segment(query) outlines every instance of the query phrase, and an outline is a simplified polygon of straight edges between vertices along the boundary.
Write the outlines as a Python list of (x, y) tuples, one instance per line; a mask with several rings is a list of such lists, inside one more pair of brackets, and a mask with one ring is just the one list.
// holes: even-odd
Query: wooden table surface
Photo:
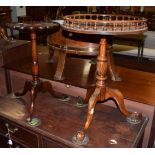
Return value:
[[(78, 108), (73, 104), (74, 98), (67, 102), (63, 102), (56, 99), (52, 97), (47, 93), (37, 95), (36, 103), (33, 116), (38, 118), (41, 120), (41, 124), (37, 127), (32, 127), (26, 123), (27, 109), (26, 107), (30, 104), (30, 99), (28, 94), (20, 99), (16, 99), (12, 98), (12, 95), (9, 96), (0, 100), (0, 116), (4, 118), (12, 121), (23, 127), (38, 133), (61, 143), (69, 147), (113, 147), (111, 148), (118, 147), (126, 147), (124, 148), (132, 147), (136, 147), (139, 142), (141, 137), (143, 133), (148, 120), (146, 117), (143, 117), (141, 123), (136, 125), (131, 124), (127, 122), (125, 117), (120, 113), (118, 109), (114, 108), (101, 104), (96, 107), (92, 123), (88, 131), (88, 135), (90, 140), (88, 144), (82, 146), (72, 143), (71, 139), (74, 133), (81, 129), (84, 124), (84, 119), (85, 121), (86, 115), (87, 107)], [(115, 144), (111, 144), (114, 140)]]

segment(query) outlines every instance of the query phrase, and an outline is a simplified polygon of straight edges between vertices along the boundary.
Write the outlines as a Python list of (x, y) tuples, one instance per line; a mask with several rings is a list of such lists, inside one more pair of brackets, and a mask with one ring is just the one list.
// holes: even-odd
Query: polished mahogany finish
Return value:
[(96, 83), (96, 87), (94, 91), (91, 95), (89, 100), (88, 107), (87, 118), (84, 127), (85, 128), (81, 131), (77, 132), (76, 139), (77, 143), (88, 143), (89, 141), (87, 137), (86, 133), (92, 121), (92, 119), (94, 112), (95, 106), (98, 101), (105, 101), (110, 98), (113, 98), (117, 105), (120, 110), (125, 117), (127, 117), (130, 122), (135, 124), (140, 122), (142, 116), (138, 113), (132, 113), (127, 111), (125, 107), (122, 93), (117, 90), (108, 88), (106, 85), (105, 81), (107, 77), (107, 69), (108, 65), (107, 60), (107, 53), (106, 49), (107, 47), (107, 43), (106, 39), (104, 35), (115, 35), (132, 34), (141, 33), (147, 30), (146, 18), (140, 18), (131, 16), (111, 15), (88, 14), (78, 14), (76, 15), (68, 15), (64, 17), (64, 21), (63, 28), (71, 32), (81, 33), (88, 34), (99, 34), (104, 36), (101, 39), (100, 44), (100, 48), (99, 53), (97, 59), (97, 66)]
[[(51, 35), (50, 36), (48, 40), (48, 44), (50, 48), (49, 59), (50, 62), (53, 62), (53, 57), (55, 52), (59, 52), (58, 62), (56, 71), (54, 77), (55, 80), (63, 80), (64, 76), (63, 76), (66, 59), (69, 54), (73, 56), (74, 57), (79, 56), (79, 58), (85, 57), (90, 59), (90, 63), (96, 63), (95, 60), (98, 54), (99, 47), (98, 43), (100, 40), (101, 36), (95, 35), (97, 36), (93, 36), (88, 34), (79, 34), (71, 32), (70, 32), (60, 29), (59, 31)], [(108, 70), (110, 73), (111, 79), (114, 81), (120, 81), (120, 79), (115, 70), (115, 69), (112, 56), (112, 46), (109, 42), (109, 44), (107, 48), (108, 54)], [(110, 43), (111, 39), (112, 38), (108, 38), (108, 39)]]
[[(18, 146), (14, 144), (17, 143), (21, 147), (27, 147), (31, 148), (42, 147), (50, 147), (54, 148), (69, 147), (102, 148), (120, 148), (141, 147), (141, 142), (143, 135), (148, 119), (147, 117), (143, 117), (141, 123), (134, 125), (127, 122), (127, 121), (117, 109), (104, 105), (105, 106), (100, 105), (96, 108), (96, 112), (93, 118), (94, 120), (88, 132), (90, 140), (88, 144), (80, 146), (72, 142), (72, 136), (76, 131), (80, 129), (82, 125), (85, 121), (85, 114), (87, 110), (87, 107), (78, 108), (73, 104), (74, 100), (73, 96), (70, 101), (64, 102), (60, 101), (55, 98), (51, 97), (48, 93), (40, 93), (36, 99), (36, 105), (34, 111), (34, 117), (40, 118), (41, 122), (39, 126), (35, 127), (30, 126), (27, 122), (26, 119), (29, 112), (26, 105), (30, 103), (29, 93), (19, 99), (15, 99), (12, 94), (0, 100), (0, 135), (5, 136), (8, 132), (7, 128), (10, 130), (11, 138), (13, 142), (13, 148)], [(6, 135), (6, 139), (3, 140), (3, 144), (7, 144), (8, 137)], [(112, 103), (110, 100), (108, 104)]]
[(50, 52), (50, 56), (52, 60), (53, 58), (53, 53), (57, 51), (59, 52), (58, 62), (57, 67), (54, 78), (56, 79), (54, 80), (61, 80), (64, 78), (63, 75), (63, 71), (64, 69), (67, 56), (67, 54), (72, 54), (80, 56), (89, 56), (93, 58), (94, 57), (97, 55), (98, 48), (98, 44), (93, 43), (86, 41), (86, 36), (83, 36), (81, 39), (81, 35), (77, 35), (74, 33), (70, 33), (67, 31), (63, 31), (65, 30), (59, 29), (61, 30), (53, 34), (49, 37), (49, 47), (51, 48)]
[(59, 30), (59, 31), (53, 34), (49, 37), (49, 47), (51, 48), (50, 57), (52, 60), (53, 58), (54, 52), (59, 52), (58, 55), (58, 62), (56, 71), (54, 77), (55, 80), (61, 80), (66, 77), (63, 76), (63, 72), (65, 65), (66, 59), (68, 54), (71, 54), (79, 56), (88, 56), (90, 59), (97, 56), (98, 50), (98, 44), (92, 43), (94, 42), (89, 42), (90, 38), (88, 39), (89, 36), (84, 36), (84, 34), (81, 38), (81, 35), (77, 35), (76, 33), (72, 33), (67, 31), (65, 31), (62, 29)]
[[(150, 139), (154, 141), (154, 137), (150, 137), (150, 130), (152, 127), (152, 118), (154, 115), (155, 96), (154, 95), (155, 81), (155, 77), (154, 73), (148, 73), (151, 72), (155, 72), (155, 69), (152, 67), (155, 65), (154, 61), (143, 59), (143, 62), (138, 62), (136, 57), (123, 56), (117, 55), (119, 56), (114, 55), (115, 64), (119, 64), (119, 66), (115, 66), (117, 71), (123, 79), (121, 82), (115, 82), (111, 81), (109, 76), (107, 77), (106, 86), (113, 88), (118, 89), (123, 92), (124, 100), (126, 106), (128, 110), (141, 112), (149, 116), (149, 122), (145, 131), (145, 136), (143, 142), (143, 147), (147, 147), (148, 143)], [(68, 57), (66, 61), (66, 66), (64, 72), (65, 79), (61, 81), (55, 81), (54, 76), (57, 62), (56, 61), (57, 59), (54, 60), (53, 64), (47, 63), (48, 59), (48, 53), (44, 54), (39, 54), (39, 65), (40, 77), (46, 80), (48, 79), (52, 84), (55, 91), (60, 91), (58, 92), (63, 93), (77, 97), (78, 96), (85, 98), (87, 93), (87, 90), (95, 87), (95, 80), (96, 64), (90, 64), (88, 60), (76, 58)], [(31, 55), (30, 48), (26, 51), (26, 47), (22, 47), (17, 52), (14, 48), (14, 51), (6, 51), (4, 56), (2, 60), (5, 60), (5, 69), (7, 69), (9, 74), (7, 76), (7, 81), (11, 81), (10, 86), (14, 92), (22, 88), (25, 80), (31, 80)], [(29, 60), (27, 57), (26, 52), (29, 52)], [(126, 102), (126, 99), (131, 100), (130, 102)], [(105, 102), (106, 105), (109, 105), (109, 102)], [(153, 134), (155, 129), (152, 129)], [(24, 49), (24, 56), (22, 48)], [(146, 67), (149, 65), (151, 68)], [(73, 103), (77, 105), (77, 102)], [(74, 65), (74, 70), (72, 69)], [(129, 104), (131, 108), (133, 109), (129, 108)], [(120, 67), (123, 65), (124, 67)]]
[[(104, 101), (111, 98), (114, 99), (119, 109), (126, 117), (129, 117), (133, 114), (129, 112), (125, 109), (124, 101), (122, 93), (117, 90), (113, 89), (107, 87), (105, 81), (107, 77), (107, 70), (108, 64), (107, 66), (106, 48), (106, 39), (101, 39), (100, 46), (100, 50), (99, 54), (97, 58), (97, 66), (96, 83), (96, 87), (93, 94), (91, 96), (89, 100), (88, 110), (87, 115), (87, 119), (84, 128), (84, 130), (79, 132), (77, 135), (77, 139), (78, 141), (82, 141), (84, 138), (85, 134), (87, 131), (89, 127), (92, 120), (96, 104), (99, 101)], [(142, 117), (138, 114), (139, 116), (137, 117)]]
[(56, 96), (56, 95), (53, 90), (52, 85), (47, 81), (42, 82), (39, 77), (39, 73), (38, 58), (36, 46), (36, 31), (40, 31), (38, 30), (53, 32), (57, 31), (59, 28), (59, 24), (57, 23), (45, 23), (34, 22), (30, 22), (26, 23), (11, 23), (6, 25), (11, 29), (21, 30), (25, 30), (29, 32), (30, 32), (31, 36), (32, 48), (32, 81), (26, 81), (24, 87), (23, 92), (19, 92), (14, 94), (18, 97), (25, 95), (29, 90), (31, 93), (31, 100), (30, 111), (30, 115), (28, 119), (30, 121), (31, 121), (34, 108), (35, 100), (36, 97), (38, 93), (42, 91), (46, 91), (50, 92), (51, 95)]

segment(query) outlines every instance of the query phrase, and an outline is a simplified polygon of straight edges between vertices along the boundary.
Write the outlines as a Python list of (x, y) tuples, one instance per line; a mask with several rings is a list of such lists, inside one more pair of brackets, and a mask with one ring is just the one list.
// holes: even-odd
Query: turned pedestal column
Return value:
[(26, 81), (22, 92), (16, 92), (15, 95), (16, 97), (20, 97), (24, 95), (29, 91), (30, 93), (30, 97), (31, 101), (29, 111), (29, 116), (27, 120), (28, 120), (30, 124), (34, 126), (39, 124), (38, 123), (39, 119), (32, 119), (35, 104), (35, 100), (39, 92), (43, 92), (48, 91), (52, 96), (61, 98), (62, 99), (66, 97), (66, 95), (60, 94), (59, 95), (55, 93), (50, 82), (40, 80), (39, 75), (39, 70), (38, 57), (36, 39), (36, 32), (39, 31), (46, 31), (51, 32), (51, 33), (56, 31), (59, 30), (59, 24), (57, 23), (42, 23), (30, 22), (28, 23), (12, 23), (7, 25), (9, 28), (19, 30), (26, 31), (30, 33), (31, 37), (32, 49), (31, 48), (32, 56), (32, 81)]

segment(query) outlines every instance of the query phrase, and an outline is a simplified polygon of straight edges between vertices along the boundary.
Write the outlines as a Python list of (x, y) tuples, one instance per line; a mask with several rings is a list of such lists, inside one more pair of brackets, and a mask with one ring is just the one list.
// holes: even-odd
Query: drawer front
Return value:
[(42, 141), (43, 143), (43, 148), (65, 148), (66, 146), (60, 143), (55, 141), (48, 138), (43, 137)]
[[(0, 135), (0, 148), (10, 148), (8, 144), (8, 138), (7, 138), (2, 135)], [(11, 148), (24, 148), (26, 147), (22, 145), (13, 141), (13, 146), (12, 144)]]
[(29, 147), (39, 147), (38, 144), (38, 138), (37, 134), (33, 133), (28, 130), (21, 127), (9, 121), (5, 121), (4, 119), (0, 119), (0, 132), (3, 134), (7, 134), (8, 132), (8, 128), (10, 132), (10, 134), (12, 139)]

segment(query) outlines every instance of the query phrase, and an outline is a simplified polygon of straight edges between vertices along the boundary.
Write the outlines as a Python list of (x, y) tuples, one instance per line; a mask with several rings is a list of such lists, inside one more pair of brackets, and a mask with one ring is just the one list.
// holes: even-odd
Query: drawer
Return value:
[[(7, 138), (2, 135), (0, 135), (0, 148), (9, 148), (8, 142), (8, 138)], [(11, 148), (24, 148), (26, 147), (22, 145), (13, 141), (13, 144)]]
[(43, 137), (42, 141), (43, 143), (43, 148), (65, 148), (66, 146), (60, 143), (55, 141), (48, 138)]
[(39, 147), (38, 144), (39, 146), (38, 142), (38, 138), (37, 134), (34, 133), (29, 131), (30, 130), (24, 129), (24, 128), (17, 125), (11, 122), (0, 118), (0, 131), (3, 135), (7, 133), (8, 133), (6, 125), (7, 125), (10, 131), (11, 136), (12, 140), (16, 140), (15, 141), (20, 143), (21, 144), (25, 145), (29, 147)]

